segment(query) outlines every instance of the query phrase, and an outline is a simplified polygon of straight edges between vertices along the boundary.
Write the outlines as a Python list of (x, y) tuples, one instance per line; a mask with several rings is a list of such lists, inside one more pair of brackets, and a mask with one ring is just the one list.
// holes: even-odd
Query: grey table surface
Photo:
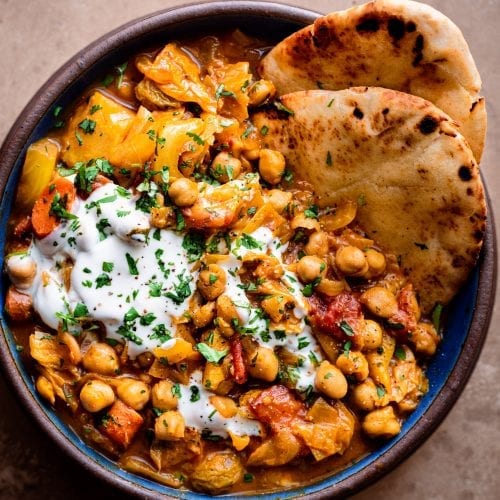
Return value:
[[(500, 309), (497, 302), (486, 342), (472, 377), (457, 403), (437, 431), (403, 463), (381, 480), (355, 496), (355, 500), (383, 499), (500, 499), (500, 340), (497, 327), (500, 322)], [(44, 0), (0, 0), (0, 143), (26, 103), (51, 74), (76, 52), (98, 37), (132, 19), (165, 8), (186, 3), (173, 0)], [(0, 499), (37, 499), (124, 498), (120, 494), (87, 475), (63, 455), (29, 418), (13, 396), (4, 379), (0, 375)], [(500, 133), (500, 100), (497, 95), (500, 87), (500, 0), (428, 0), (427, 2), (448, 15), (463, 31), (483, 79), (483, 92), (487, 99), (489, 122), (487, 144), (481, 167), (496, 214), (500, 218)], [(289, 0), (288, 3), (325, 13), (362, 3), (344, 0)]]

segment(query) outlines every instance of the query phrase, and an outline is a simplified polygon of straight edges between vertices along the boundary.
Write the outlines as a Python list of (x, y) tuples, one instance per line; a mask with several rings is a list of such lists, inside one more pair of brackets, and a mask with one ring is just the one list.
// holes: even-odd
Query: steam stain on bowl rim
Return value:
[[(6, 138), (0, 153), (0, 184), (3, 194), (1, 208), (1, 226), (5, 227), (13, 202), (13, 196), (27, 145), (43, 135), (50, 126), (54, 107), (67, 105), (112, 62), (120, 62), (120, 55), (137, 51), (139, 47), (172, 37), (186, 29), (199, 26), (214, 28), (228, 22), (250, 27), (254, 24), (282, 36), (312, 22), (319, 14), (306, 10), (279, 4), (244, 2), (219, 2), (187, 6), (160, 12), (132, 22), (106, 35), (83, 50), (58, 71), (42, 88), (26, 107)], [(489, 214), (485, 240), (480, 261), (465, 286), (449, 307), (449, 320), (444, 338), (435, 359), (431, 362), (427, 371), (431, 386), (415, 411), (405, 422), (400, 435), (386, 443), (376, 451), (332, 477), (311, 485), (278, 493), (266, 494), (268, 498), (289, 498), (306, 495), (310, 498), (330, 498), (354, 493), (385, 474), (411, 453), (428, 437), (444, 418), (458, 397), (471, 373), (485, 338), (491, 315), (496, 279), (496, 248), (493, 215), (488, 201)], [(23, 366), (13, 338), (2, 314), (1, 323), (4, 334), (0, 338), (3, 370), (22, 403), (46, 433), (70, 456), (80, 465), (107, 483), (127, 493), (145, 498), (157, 498), (159, 494), (180, 498), (206, 498), (201, 494), (168, 488), (120, 469), (111, 461), (83, 443), (39, 397), (34, 388), (33, 382)], [(5, 291), (5, 281), (0, 292), (3, 304)], [(5, 244), (5, 232), (1, 233), (0, 243)]]

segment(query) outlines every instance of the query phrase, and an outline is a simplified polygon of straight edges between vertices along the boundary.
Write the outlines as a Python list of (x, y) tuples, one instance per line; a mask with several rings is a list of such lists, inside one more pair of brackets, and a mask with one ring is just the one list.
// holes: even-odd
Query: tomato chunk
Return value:
[(309, 299), (311, 310), (310, 318), (314, 326), (340, 340), (345, 341), (350, 339), (355, 340), (362, 335), (361, 321), (363, 317), (361, 305), (358, 299), (352, 294), (346, 292), (343, 292), (333, 297), (314, 295)]
[(306, 407), (304, 403), (296, 398), (288, 388), (282, 385), (276, 385), (262, 391), (255, 397), (249, 400), (250, 407), (256, 416), (258, 420), (269, 425), (274, 432), (279, 432), (283, 430), (289, 430), (293, 422), (297, 420), (304, 420), (306, 413)]

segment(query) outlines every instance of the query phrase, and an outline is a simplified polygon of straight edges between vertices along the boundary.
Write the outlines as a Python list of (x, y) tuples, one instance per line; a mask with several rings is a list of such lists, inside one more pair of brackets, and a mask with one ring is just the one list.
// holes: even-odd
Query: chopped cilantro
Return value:
[(346, 342), (345, 343), (343, 347), (343, 354), (344, 356), (349, 357), (350, 350), (352, 345), (352, 343), (350, 340)]
[(348, 322), (344, 320), (342, 320), (339, 324), (340, 329), (342, 330), (345, 335), (350, 336), (354, 336), (354, 332), (352, 328)]
[(318, 219), (319, 214), (319, 210), (318, 206), (313, 204), (311, 206), (304, 210), (304, 214), (306, 218), (317, 219)]
[(142, 326), (146, 326), (150, 325), (156, 320), (156, 316), (153, 313), (149, 312), (151, 313), (147, 313), (140, 318), (139, 322)]
[(321, 280), (321, 277), (319, 277), (310, 283), (306, 284), (302, 290), (302, 295), (306, 297), (310, 297), (313, 293), (315, 288), (317, 287)]
[(243, 246), (248, 249), (262, 249), (262, 244), (259, 242), (253, 237), (247, 234), (242, 234), (240, 238), (241, 244)]
[(102, 106), (98, 104), (96, 104), (92, 106), (90, 110), (90, 115), (92, 115), (96, 113), (98, 111), (102, 109)]
[(218, 100), (222, 97), (236, 97), (236, 95), (231, 91), (225, 90), (225, 86), (222, 82), (217, 88), (215, 93), (215, 97), (217, 101)]
[(124, 63), (115, 67), (118, 73), (118, 77), (116, 85), (117, 88), (120, 88), (123, 82), (124, 75), (128, 64), (127, 62)]
[(78, 125), (79, 128), (86, 134), (93, 134), (95, 130), (96, 126), (96, 122), (94, 120), (87, 118), (83, 119)]
[(162, 288), (162, 284), (157, 282), (151, 282), (148, 284), (149, 288), (149, 296), (152, 297), (159, 297), (161, 296)]
[(75, 137), (79, 146), (82, 146), (83, 144), (83, 140), (81, 136), (77, 130), (75, 130)]
[(197, 343), (196, 346), (198, 350), (203, 356), (207, 361), (214, 363), (218, 363), (229, 353), (228, 348), (221, 351), (215, 349), (211, 347), (205, 343)]
[(394, 353), (396, 358), (402, 361), (406, 360), (406, 352), (404, 348), (402, 346), (398, 345), (397, 345)]
[(306, 337), (299, 337), (298, 340), (298, 349), (300, 350), (308, 346), (309, 346), (310, 342), (308, 341)]
[(96, 286), (97, 289), (106, 286), (110, 286), (111, 284), (111, 279), (109, 275), (105, 273), (102, 273), (97, 277), (95, 282)]
[(436, 304), (432, 312), (432, 322), (434, 327), (438, 333), (439, 333), (441, 325), (441, 319), (443, 308), (444, 307), (440, 304)]
[(182, 395), (180, 388), (180, 384), (178, 383), (174, 383), (171, 389), (171, 391), (172, 395), (177, 398), (180, 399)]
[(192, 281), (192, 276), (185, 276), (185, 270), (183, 270), (181, 274), (177, 276), (178, 283), (174, 287), (174, 292), (168, 292), (164, 295), (169, 298), (178, 305), (182, 304), (186, 298), (188, 298), (191, 294), (190, 282)]
[(190, 402), (195, 402), (199, 400), (200, 400), (200, 392), (198, 387), (194, 385), (191, 385), (190, 388), (191, 394), (190, 398)]
[(140, 316), (138, 311), (134, 308), (132, 307), (125, 313), (124, 317), (124, 321), (127, 322), (132, 322), (134, 321)]
[(105, 272), (112, 272), (114, 268), (114, 263), (110, 262), (103, 262), (102, 266), (102, 270)]
[(101, 241), (105, 239), (106, 239), (108, 235), (106, 234), (105, 229), (111, 226), (107, 218), (101, 218), (96, 224), (96, 228), (98, 229), (100, 242)]
[(162, 344), (166, 342), (172, 338), (171, 332), (166, 328), (164, 324), (159, 324), (154, 327), (152, 332), (149, 336), (149, 338), (153, 340), (157, 340)]
[(67, 209), (67, 194), (61, 197), (60, 193), (56, 192), (52, 200), (49, 212), (49, 214), (61, 219), (65, 219), (70, 220), (77, 219), (77, 216), (71, 213)]
[(137, 260), (132, 257), (129, 253), (126, 253), (125, 256), (127, 261), (129, 272), (131, 275), (135, 276), (139, 275), (139, 272), (137, 268), (137, 264), (138, 258)]
[(278, 111), (282, 111), (291, 116), (292, 116), (296, 113), (294, 111), (287, 107), (282, 103), (279, 101), (275, 101), (274, 104)]
[(205, 141), (197, 134), (193, 132), (186, 132), (186, 136), (187, 135), (193, 139), (197, 144), (201, 146), (205, 145)]
[(203, 234), (198, 232), (190, 231), (185, 235), (183, 240), (182, 247), (187, 253), (188, 261), (189, 263), (194, 262), (200, 259), (203, 254), (205, 250), (205, 240)]

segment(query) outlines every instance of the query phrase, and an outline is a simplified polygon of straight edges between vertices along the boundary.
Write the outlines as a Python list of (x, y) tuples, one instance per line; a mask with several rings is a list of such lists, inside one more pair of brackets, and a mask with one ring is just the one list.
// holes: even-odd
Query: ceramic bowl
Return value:
[[(196, 34), (203, 30), (236, 27), (277, 41), (298, 28), (311, 23), (319, 14), (311, 11), (281, 4), (244, 1), (232, 2), (223, 1), (191, 5), (158, 12), (132, 22), (104, 36), (81, 51), (52, 76), (28, 104), (10, 131), (0, 151), (0, 246), (4, 246), (5, 230), (27, 145), (45, 135), (51, 125), (55, 107), (68, 105), (93, 81), (104, 74), (108, 67), (121, 63), (129, 55), (144, 47), (161, 44), (179, 35)], [(311, 499), (321, 498), (344, 497), (361, 489), (385, 474), (416, 449), (436, 428), (454, 404), (465, 385), (478, 358), (488, 327), (495, 293), (496, 255), (493, 216), (490, 209), (484, 246), (480, 260), (464, 287), (450, 306), (444, 339), (428, 368), (430, 388), (415, 411), (405, 422), (399, 435), (383, 444), (380, 448), (342, 471), (308, 486), (266, 495), (268, 499), (286, 499), (306, 495)], [(195, 499), (207, 497), (201, 494), (175, 490), (122, 470), (106, 457), (85, 444), (36, 393), (32, 378), (22, 363), (13, 337), (2, 312), (0, 341), (1, 359), (4, 373), (26, 410), (40, 426), (80, 467), (126, 494), (146, 498), (170, 497)], [(5, 280), (1, 286), (0, 302), (4, 304)]]

